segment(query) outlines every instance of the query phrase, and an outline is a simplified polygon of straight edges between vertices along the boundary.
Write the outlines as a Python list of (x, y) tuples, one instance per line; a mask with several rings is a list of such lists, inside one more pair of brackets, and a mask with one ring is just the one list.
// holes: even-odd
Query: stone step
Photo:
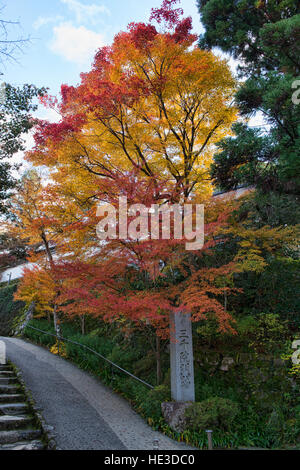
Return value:
[(18, 392), (19, 390), (17, 386), (13, 385), (0, 385), (0, 395), (3, 394), (13, 394)]
[(9, 404), (0, 404), (0, 417), (1, 415), (1, 414), (8, 415), (14, 415), (28, 411), (28, 405), (25, 403), (13, 403)]
[(21, 441), (25, 441), (38, 439), (41, 435), (41, 431), (39, 430), (34, 430), (28, 429), (30, 430), (18, 430), (4, 431), (0, 431), (0, 445), (6, 444), (17, 443)]
[(17, 380), (17, 378), (15, 377), (0, 377), (0, 386), (3, 385), (15, 384)]
[(41, 450), (45, 449), (45, 446), (43, 442), (39, 440), (34, 440), (32, 441), (24, 441), (16, 442), (9, 444), (1, 445), (0, 443), (0, 450), (7, 450), (11, 451), (16, 450), (26, 451), (33, 450)]
[(28, 417), (19, 416), (3, 415), (5, 416), (0, 416), (0, 430), (6, 430), (17, 429), (21, 427), (25, 427), (30, 424), (31, 424), (32, 420), (32, 418)]
[(14, 403), (21, 402), (24, 400), (24, 396), (21, 394), (0, 394), (0, 404), (3, 403)]
[(0, 371), (13, 371), (12, 366), (11, 366), (7, 364), (0, 364)]
[(14, 450), (26, 451), (35, 450), (44, 450), (48, 446), (42, 441), (43, 437), (42, 429), (35, 429), (35, 419), (30, 414), (30, 409), (17, 376), (14, 370), (9, 364), (3, 365), (0, 364), (0, 451), (5, 450), (9, 451)]

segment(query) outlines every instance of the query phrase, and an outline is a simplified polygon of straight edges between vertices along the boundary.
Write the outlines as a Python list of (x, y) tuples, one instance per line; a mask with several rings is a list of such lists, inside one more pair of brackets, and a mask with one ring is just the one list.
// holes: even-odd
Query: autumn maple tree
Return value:
[(236, 118), (236, 112), (232, 100), (236, 85), (226, 61), (207, 51), (200, 50), (195, 43), (197, 38), (192, 32), (191, 18), (180, 19), (182, 11), (173, 7), (177, 0), (165, 0), (161, 9), (152, 10), (150, 23), (131, 23), (127, 31), (116, 34), (112, 46), (100, 48), (95, 57), (91, 71), (81, 75), (81, 83), (76, 87), (63, 85), (61, 89), (61, 102), (48, 96), (42, 100), (47, 106), (54, 106), (61, 115), (61, 121), (57, 123), (40, 122), (35, 137), (37, 146), (27, 157), (36, 164), (46, 164), (62, 171), (54, 174), (56, 180), (64, 178), (64, 186), (73, 184), (76, 177), (76, 189), (88, 198), (97, 194), (100, 178), (114, 178), (117, 171), (124, 173), (135, 169), (145, 176), (156, 179), (162, 176), (167, 182), (164, 194), (156, 196), (165, 199), (168, 193), (169, 186), (176, 187), (179, 197), (187, 197), (194, 192), (206, 194), (211, 191), (209, 168), (212, 161), (215, 143), (230, 132), (231, 124)]
[[(16, 294), (16, 299), (20, 299), (28, 303), (35, 302), (37, 311), (47, 313), (48, 319), (53, 312), (55, 328), (57, 325), (57, 304), (56, 300), (59, 295), (61, 286), (58, 279), (56, 279), (54, 270), (55, 262), (52, 250), (53, 243), (56, 243), (57, 252), (59, 252), (59, 240), (58, 236), (61, 230), (50, 209), (51, 206), (54, 202), (53, 192), (47, 190), (38, 172), (31, 170), (24, 175), (19, 185), (17, 193), (13, 197), (11, 203), (11, 210), (14, 216), (15, 223), (12, 232), (22, 240), (26, 241), (29, 247), (28, 260), (36, 264), (32, 267), (26, 267), (22, 281)], [(59, 201), (55, 199), (56, 204)]]
[[(161, 338), (168, 335), (170, 312), (190, 311), (195, 322), (210, 313), (215, 313), (222, 331), (232, 330), (231, 319), (223, 302), (224, 292), (234, 292), (227, 281), (234, 271), (234, 263), (221, 263), (214, 267), (207, 262), (215, 245), (218, 231), (226, 222), (231, 208), (227, 205), (219, 212), (211, 205), (211, 219), (205, 226), (206, 242), (201, 252), (186, 252), (183, 240), (111, 240), (101, 244), (96, 233), (97, 217), (97, 204), (108, 203), (117, 207), (118, 196), (126, 196), (129, 204), (142, 203), (149, 207), (153, 204), (207, 202), (212, 192), (209, 170), (216, 143), (228, 133), (237, 116), (232, 100), (236, 85), (226, 61), (209, 52), (198, 49), (190, 18), (181, 19), (182, 9), (175, 8), (176, 0), (164, 0), (162, 8), (152, 10), (150, 23), (131, 23), (126, 32), (118, 33), (110, 47), (101, 48), (96, 55), (91, 71), (82, 75), (78, 87), (61, 86), (61, 101), (48, 96), (41, 99), (44, 104), (55, 108), (62, 116), (59, 123), (40, 122), (36, 128), (35, 139), (36, 145), (26, 158), (35, 165), (46, 165), (51, 183), (39, 191), (39, 210), (35, 217), (26, 220), (31, 228), (28, 232), (44, 241), (45, 232), (51, 240), (54, 235), (60, 256), (54, 260), (47, 256), (56, 291), (52, 304), (69, 316), (81, 316), (88, 314), (109, 321), (116, 321), (124, 318), (136, 325), (152, 327)], [(25, 296), (30, 289), (26, 279)], [(22, 298), (22, 284), (18, 290)]]

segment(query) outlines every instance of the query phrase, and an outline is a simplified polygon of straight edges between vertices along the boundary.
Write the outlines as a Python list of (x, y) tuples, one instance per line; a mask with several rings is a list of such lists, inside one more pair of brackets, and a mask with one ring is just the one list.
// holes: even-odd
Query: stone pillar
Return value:
[(195, 401), (194, 373), (193, 354), (191, 318), (190, 314), (177, 313), (175, 314), (171, 314), (170, 321), (170, 325), (171, 331), (170, 336), (170, 356), (171, 378), (171, 396), (173, 400), (182, 402), (191, 401)]
[(0, 365), (5, 365), (6, 363), (6, 346), (5, 342), (1, 340), (0, 343)]

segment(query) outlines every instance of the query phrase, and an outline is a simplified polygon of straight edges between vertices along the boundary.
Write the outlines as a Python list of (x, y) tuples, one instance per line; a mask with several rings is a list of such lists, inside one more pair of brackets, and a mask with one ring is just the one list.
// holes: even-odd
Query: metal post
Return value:
[(159, 450), (159, 439), (155, 438), (157, 439), (154, 439), (153, 444), (153, 450)]
[(212, 432), (214, 431), (211, 430), (206, 430), (205, 432), (207, 433), (208, 443), (208, 450), (213, 450)]
[(57, 330), (56, 332), (57, 334), (57, 339), (58, 349), (57, 347), (58, 351), (58, 355), (60, 355), (60, 327), (57, 323), (57, 328), (56, 326)]

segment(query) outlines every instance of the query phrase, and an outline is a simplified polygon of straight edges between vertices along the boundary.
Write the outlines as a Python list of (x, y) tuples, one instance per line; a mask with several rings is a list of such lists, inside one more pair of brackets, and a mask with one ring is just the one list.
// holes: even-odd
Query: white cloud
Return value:
[(70, 11), (71, 11), (76, 15), (76, 19), (78, 23), (82, 23), (86, 21), (95, 24), (99, 19), (99, 15), (106, 14), (110, 14), (109, 9), (103, 5), (95, 5), (97, 4), (85, 5), (77, 0), (61, 0), (61, 2), (67, 5)]
[[(25, 151), (20, 151), (16, 152), (10, 160), (14, 164), (22, 165), (19, 170), (13, 171), (13, 177), (19, 178), (23, 173), (31, 168), (32, 164), (28, 162), (24, 159), (24, 153), (30, 150), (34, 147), (35, 143), (33, 135), (35, 131), (32, 128), (27, 134), (23, 134), (22, 136), (24, 140), (24, 145)], [(50, 122), (58, 122), (62, 117), (54, 110), (50, 108), (45, 108), (40, 105), (38, 109), (34, 114), (34, 117), (42, 120), (46, 120)]]
[(61, 119), (61, 115), (54, 109), (40, 105), (37, 111), (35, 112), (34, 117), (35, 117), (42, 120), (47, 120), (48, 122), (55, 123), (59, 122)]
[(69, 23), (63, 23), (53, 28), (54, 37), (50, 45), (51, 51), (61, 56), (71, 62), (81, 65), (90, 62), (91, 59), (96, 50), (104, 45), (104, 40), (102, 35), (88, 29), (83, 26), (76, 27)]
[(33, 26), (36, 30), (42, 27), (43, 26), (53, 23), (56, 23), (64, 19), (63, 18), (63, 17), (59, 15), (52, 17), (41, 17), (41, 16), (34, 22)]
[[(34, 144), (33, 132), (31, 130), (29, 133), (21, 135), (23, 136), (24, 142), (25, 151), (27, 151), (33, 148)], [(12, 164), (13, 163), (20, 164), (24, 163), (24, 151), (19, 151), (15, 153), (11, 159)]]

